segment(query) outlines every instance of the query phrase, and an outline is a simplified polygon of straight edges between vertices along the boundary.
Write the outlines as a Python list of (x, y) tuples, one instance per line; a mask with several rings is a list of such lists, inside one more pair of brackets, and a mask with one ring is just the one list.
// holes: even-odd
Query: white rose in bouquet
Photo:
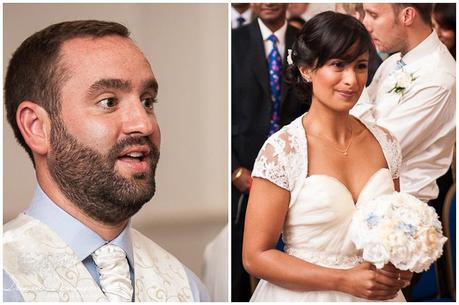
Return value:
[(363, 249), (363, 259), (374, 264), (377, 268), (381, 268), (386, 264), (390, 262), (397, 268), (401, 270), (409, 270), (415, 272), (421, 272), (427, 270), (432, 263), (441, 256), (443, 245), (447, 239), (443, 236), (441, 224), (434, 209), (425, 203), (406, 193), (393, 192), (393, 194), (380, 196), (370, 201), (360, 203), (353, 217), (350, 230), (352, 240), (358, 249)]

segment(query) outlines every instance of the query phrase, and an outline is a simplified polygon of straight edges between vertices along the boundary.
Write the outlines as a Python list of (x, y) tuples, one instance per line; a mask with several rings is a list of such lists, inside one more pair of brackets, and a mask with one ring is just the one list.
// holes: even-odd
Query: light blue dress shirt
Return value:
[[(30, 207), (24, 213), (29, 216), (37, 219), (49, 227), (63, 240), (68, 244), (80, 259), (98, 285), (100, 286), (99, 277), (96, 266), (91, 256), (93, 252), (102, 246), (108, 243), (115, 245), (123, 249), (126, 254), (130, 268), (130, 275), (132, 286), (135, 287), (134, 282), (134, 260), (132, 244), (129, 232), (130, 223), (126, 227), (116, 238), (109, 242), (106, 241), (93, 231), (52, 202), (50, 198), (42, 190), (39, 185), (36, 190)], [(207, 290), (196, 275), (185, 266), (184, 266), (190, 285), (194, 301), (197, 302), (202, 302), (211, 301)], [(3, 301), (8, 302), (19, 302), (24, 300), (20, 292), (8, 274), (4, 270), (3, 275)]]

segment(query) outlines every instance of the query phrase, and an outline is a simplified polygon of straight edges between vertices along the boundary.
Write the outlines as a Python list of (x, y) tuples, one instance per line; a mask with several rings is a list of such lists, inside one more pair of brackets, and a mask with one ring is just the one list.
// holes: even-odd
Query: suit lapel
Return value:
[(252, 53), (250, 63), (253, 64), (252, 68), (254, 73), (264, 92), (268, 95), (270, 95), (269, 83), (268, 78), (269, 74), (264, 45), (261, 32), (258, 23), (257, 18), (249, 25), (250, 29), (250, 40)]

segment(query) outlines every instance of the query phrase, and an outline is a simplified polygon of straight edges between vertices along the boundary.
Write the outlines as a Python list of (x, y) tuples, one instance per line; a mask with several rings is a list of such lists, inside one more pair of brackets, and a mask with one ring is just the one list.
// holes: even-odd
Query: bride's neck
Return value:
[(307, 131), (313, 134), (325, 137), (338, 143), (345, 143), (348, 138), (350, 130), (352, 129), (351, 124), (352, 119), (348, 112), (339, 112), (321, 107), (314, 107), (314, 103), (313, 103), (303, 122)]

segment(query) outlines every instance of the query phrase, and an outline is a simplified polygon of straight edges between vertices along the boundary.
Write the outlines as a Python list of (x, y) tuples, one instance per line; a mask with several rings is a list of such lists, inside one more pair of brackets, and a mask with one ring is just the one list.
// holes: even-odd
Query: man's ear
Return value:
[(48, 114), (44, 108), (34, 102), (28, 101), (23, 101), (19, 106), (16, 113), (16, 121), (19, 129), (25, 141), (33, 152), (42, 155), (47, 154), (49, 146), (50, 122)]
[(303, 66), (299, 66), (298, 68), (300, 72), (300, 73), (305, 81), (309, 83), (312, 81), (311, 76), (311, 69), (307, 68)]
[(401, 21), (405, 26), (409, 26), (412, 25), (417, 15), (417, 13), (416, 9), (410, 6), (408, 6), (402, 10), (400, 15)]

